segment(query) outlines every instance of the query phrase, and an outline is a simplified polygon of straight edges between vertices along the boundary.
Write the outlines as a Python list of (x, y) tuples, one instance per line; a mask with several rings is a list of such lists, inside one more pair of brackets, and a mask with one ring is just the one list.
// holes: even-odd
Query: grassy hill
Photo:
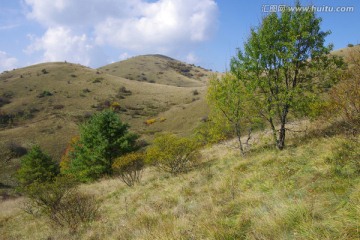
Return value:
[[(136, 132), (146, 140), (151, 140), (154, 134), (161, 131), (168, 131), (184, 135), (188, 134), (200, 123), (202, 118), (208, 114), (208, 109), (205, 101), (206, 79), (211, 73), (202, 69), (176, 61), (167, 57), (154, 55), (135, 57), (127, 61), (116, 63), (103, 68), (108, 69), (117, 69), (117, 66), (127, 66), (132, 72), (145, 73), (149, 76), (159, 70), (153, 66), (161, 68), (163, 72), (157, 81), (134, 81), (114, 74), (122, 71), (111, 72), (101, 69), (92, 69), (76, 64), (60, 62), (39, 64), (2, 73), (0, 77), (0, 138), (7, 143), (14, 143), (28, 148), (34, 144), (38, 144), (55, 159), (59, 160), (71, 137), (78, 134), (78, 125), (80, 124), (95, 112), (114, 104), (122, 121), (129, 123), (132, 131)], [(163, 67), (170, 63), (172, 65), (178, 65), (190, 69), (189, 72), (179, 72), (170, 67)], [(9, 168), (9, 171), (0, 171), (1, 182), (6, 182), (12, 172)], [(149, 119), (156, 122), (149, 124), (143, 124)], [(18, 161), (14, 160), (13, 164), (18, 166)], [(196, 72), (201, 73), (201, 77), (195, 75)], [(144, 68), (137, 69), (139, 64)]]
[(145, 55), (131, 58), (127, 60), (110, 64), (100, 68), (99, 70), (112, 75), (143, 82), (147, 82), (182, 87), (200, 87), (205, 85), (209, 75), (209, 71), (194, 65), (190, 65), (162, 55)]
[[(45, 218), (34, 217), (23, 212), (19, 207), (24, 202), (23, 198), (0, 202), (0, 233), (3, 239), (164, 239), (345, 239), (360, 239), (360, 177), (353, 165), (359, 158), (359, 137), (350, 139), (339, 131), (338, 126), (330, 126), (323, 123), (301, 125), (308, 130), (306, 134), (289, 136), (289, 144), (286, 150), (280, 151), (268, 146), (269, 134), (257, 135), (251, 149), (245, 157), (239, 156), (238, 151), (231, 147), (232, 141), (202, 150), (202, 162), (194, 171), (178, 176), (172, 176), (152, 168), (146, 168), (141, 184), (132, 188), (128, 187), (118, 179), (107, 179), (94, 183), (81, 186), (82, 192), (95, 195), (100, 205), (101, 215), (93, 222), (74, 234), (63, 229), (50, 228)], [(337, 162), (340, 157), (345, 157), (348, 162), (342, 163)]]
[[(254, 132), (245, 156), (241, 156), (235, 147), (236, 141), (230, 140), (202, 149), (199, 165), (189, 173), (174, 176), (150, 166), (144, 170), (141, 183), (131, 188), (116, 178), (105, 178), (93, 183), (80, 185), (80, 191), (94, 196), (99, 206), (100, 214), (94, 221), (74, 232), (66, 228), (50, 227), (47, 217), (27, 214), (23, 211), (26, 199), (21, 196), (0, 201), (0, 237), (4, 239), (201, 239), (360, 239), (360, 139), (356, 131), (346, 132), (342, 123), (317, 120), (313, 122), (292, 118), (293, 124), (287, 136), (287, 146), (282, 152), (272, 147), (272, 137), (268, 131)], [(166, 62), (175, 60), (162, 56), (154, 55), (135, 58), (96, 69), (68, 63), (47, 63), (0, 74), (1, 111), (6, 114), (11, 113), (15, 116), (14, 122), (0, 128), (0, 138), (27, 146), (36, 143), (56, 157), (61, 155), (66, 144), (72, 136), (77, 134), (78, 125), (94, 112), (111, 105), (115, 106), (121, 118), (131, 124), (133, 130), (149, 140), (155, 132), (170, 131), (183, 135), (189, 134), (208, 112), (205, 102), (206, 80), (183, 74), (206, 70), (191, 66), (191, 71), (179, 72), (169, 67)], [(2, 169), (1, 183), (12, 184), (3, 180), (9, 178), (14, 169), (10, 164)], [(167, 77), (153, 82), (151, 78), (167, 65)], [(347, 48), (335, 54), (348, 54)], [(149, 125), (143, 123), (149, 119), (155, 122)], [(127, 64), (127, 68), (120, 70), (122, 64)], [(134, 78), (127, 80), (129, 72)], [(147, 80), (135, 77), (147, 76)], [(123, 76), (124, 70), (132, 68)], [(142, 73), (136, 73), (137, 67)]]

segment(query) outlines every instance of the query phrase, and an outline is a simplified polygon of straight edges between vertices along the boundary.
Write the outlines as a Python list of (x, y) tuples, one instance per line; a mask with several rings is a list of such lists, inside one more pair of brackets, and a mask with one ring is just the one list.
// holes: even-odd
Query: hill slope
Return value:
[[(38, 144), (55, 159), (59, 160), (71, 137), (78, 134), (78, 126), (92, 114), (113, 104), (117, 105), (117, 110), (121, 119), (130, 124), (131, 130), (136, 132), (147, 140), (151, 140), (155, 132), (169, 131), (185, 135), (191, 133), (192, 129), (198, 125), (203, 117), (207, 115), (208, 109), (204, 98), (206, 89), (205, 80), (199, 80), (185, 77), (181, 74), (176, 72), (167, 73), (164, 69), (164, 76), (170, 75), (175, 79), (182, 79), (183, 83), (191, 86), (178, 87), (169, 84), (151, 83), (144, 81), (136, 81), (105, 73), (101, 70), (92, 69), (77, 64), (57, 62), (40, 64), (18, 69), (0, 74), (0, 137), (3, 142), (18, 144), (28, 148), (34, 144)], [(7, 183), (8, 176), (12, 171), (0, 171), (0, 182)], [(153, 57), (145, 63), (145, 67), (155, 65)], [(155, 123), (148, 125), (143, 123), (149, 119), (155, 119)], [(18, 161), (13, 161), (14, 166), (18, 165)]]
[[(167, 240), (176, 239), (359, 239), (360, 205), (360, 176), (350, 164), (359, 157), (360, 149), (358, 143), (359, 137), (350, 141), (347, 136), (311, 131), (302, 137), (290, 138), (288, 148), (280, 152), (264, 144), (265, 139), (260, 140), (245, 157), (239, 156), (236, 149), (228, 149), (222, 144), (203, 150), (202, 164), (195, 170), (179, 176), (171, 176), (151, 168), (146, 169), (141, 183), (130, 189), (118, 179), (107, 179), (91, 184), (80, 186), (83, 192), (95, 195), (100, 205), (101, 216), (76, 234), (62, 229), (52, 229), (46, 223), (47, 219), (26, 214), (17, 207), (23, 202), (21, 198), (0, 203), (0, 234), (5, 239), (159, 239)], [(342, 165), (337, 162), (339, 157), (347, 160)]]
[(183, 87), (197, 87), (205, 85), (210, 72), (200, 67), (184, 63), (162, 55), (144, 55), (131, 58), (127, 60), (107, 65), (103, 67), (99, 68), (99, 70), (112, 75), (118, 76), (132, 80), (162, 84)]
[[(0, 77), (0, 96), (8, 101), (1, 109), (2, 115), (10, 115), (15, 121), (9, 120), (7, 124), (2, 124), (0, 131), (0, 136), (9, 140), (23, 143), (34, 142), (45, 145), (45, 149), (58, 156), (71, 135), (76, 134), (77, 130), (77, 124), (92, 113), (115, 102), (120, 104), (119, 113), (123, 121), (129, 122), (133, 129), (139, 133), (144, 134), (164, 130), (185, 133), (192, 129), (207, 112), (206, 104), (204, 100), (205, 84), (199, 80), (185, 77), (179, 73), (165, 70), (163, 75), (181, 79), (185, 85), (193, 85), (185, 87), (178, 87), (163, 84), (135, 81), (130, 80), (79, 65), (67, 63), (46, 63), (2, 73)], [(144, 121), (150, 118), (155, 118), (161, 113), (166, 120), (161, 124), (157, 122), (151, 126), (144, 125)], [(148, 60), (145, 65), (146, 69), (156, 64), (154, 60)]]

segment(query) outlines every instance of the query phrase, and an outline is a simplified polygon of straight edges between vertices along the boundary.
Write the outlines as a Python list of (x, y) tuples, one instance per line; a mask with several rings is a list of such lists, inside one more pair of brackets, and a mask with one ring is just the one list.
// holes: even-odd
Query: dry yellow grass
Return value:
[(132, 57), (127, 60), (110, 64), (98, 69), (112, 75), (134, 80), (145, 82), (152, 82), (160, 84), (182, 87), (200, 87), (205, 85), (210, 74), (210, 72), (202, 68), (180, 62), (174, 59), (161, 55), (144, 55), (142, 56)]
[[(59, 160), (72, 136), (78, 135), (78, 125), (88, 116), (96, 111), (96, 107), (107, 101), (110, 107), (115, 104), (121, 120), (130, 124), (131, 130), (141, 135), (144, 140), (151, 141), (155, 132), (168, 131), (186, 135), (190, 134), (203, 117), (207, 115), (208, 109), (204, 99), (206, 88), (205, 84), (206, 76), (198, 79), (186, 77), (178, 72), (170, 69), (163, 69), (162, 80), (157, 83), (142, 82), (123, 78), (99, 69), (92, 69), (76, 64), (57, 62), (59, 63), (47, 63), (35, 65), (24, 68), (2, 73), (0, 77), (0, 96), (12, 94), (11, 103), (2, 106), (0, 112), (11, 114), (23, 114), (13, 124), (6, 127), (0, 127), (0, 137), (3, 141), (17, 143), (28, 148), (35, 144), (39, 144), (43, 150), (50, 154), (55, 160)], [(134, 72), (150, 74), (157, 72), (159, 67), (166, 67), (168, 59), (164, 57), (154, 56), (133, 57), (130, 62), (116, 63), (105, 68), (113, 69), (118, 65), (123, 65)], [(11, 167), (5, 172), (0, 170), (0, 183), (10, 184), (8, 173), (13, 171)], [(146, 120), (153, 118), (166, 118), (166, 121), (158, 121), (150, 126), (143, 124)], [(45, 91), (50, 92), (52, 96), (37, 97)], [(194, 71), (207, 72), (200, 68), (190, 67)], [(177, 80), (183, 83), (182, 87), (175, 86)], [(196, 89), (200, 93), (194, 97), (193, 93)], [(13, 165), (17, 165), (18, 161), (13, 161)], [(136, 69), (140, 63), (142, 68)], [(155, 64), (158, 60), (161, 64)]]
[[(355, 144), (354, 154), (360, 151), (359, 136), (352, 140), (340, 134), (341, 130), (331, 125), (310, 123), (303, 121), (296, 127), (309, 130), (300, 137), (298, 133), (289, 134), (289, 146), (282, 152), (268, 146), (271, 139), (266, 132), (255, 135), (245, 157), (241, 157), (230, 141), (203, 150), (202, 162), (196, 170), (174, 177), (151, 168), (146, 168), (141, 184), (131, 189), (117, 179), (106, 179), (90, 184), (80, 186), (81, 191), (95, 195), (100, 205), (101, 214), (99, 218), (73, 234), (68, 229), (52, 228), (45, 217), (34, 217), (23, 212), (20, 208), (24, 199), (20, 198), (0, 202), (0, 235), (2, 239), (184, 239), (360, 239), (360, 176), (346, 168), (345, 174), (334, 174), (333, 165), (328, 161), (343, 151), (344, 144)], [(128, 111), (120, 114), (123, 120), (130, 122), (132, 128), (149, 139), (154, 132), (170, 131), (182, 134), (190, 133), (202, 117), (208, 113), (204, 99), (206, 86), (201, 84), (194, 87), (191, 82), (181, 78), (185, 87), (135, 81), (116, 76), (117, 72), (112, 70), (113, 75), (104, 73), (77, 65), (62, 63), (51, 63), (12, 71), (1, 76), (1, 91), (14, 90), (15, 96), (10, 104), (4, 106), (2, 110), (8, 111), (28, 109), (33, 106), (40, 109), (33, 119), (23, 120), (16, 126), (0, 130), (0, 137), (26, 145), (36, 142), (53, 155), (60, 155), (67, 141), (77, 133), (78, 118), (89, 111), (94, 111), (90, 106), (101, 101), (114, 98), (119, 88), (124, 86), (133, 93), (118, 101), (121, 106), (127, 106)], [(153, 117), (159, 119), (163, 117), (166, 121), (158, 121), (147, 127), (144, 121)], [(36, 98), (38, 94), (46, 90), (54, 93), (52, 97)], [(64, 109), (54, 109), (54, 104), (64, 104)], [(45, 67), (49, 74), (40, 74)], [(201, 94), (193, 95), (195, 88)], [(100, 77), (104, 79), (98, 82), (93, 81)], [(324, 132), (313, 130), (321, 127)], [(83, 92), (87, 87), (90, 91)]]
[[(126, 79), (101, 70), (95, 70), (80, 65), (68, 63), (44, 63), (0, 74), (0, 96), (10, 92), (13, 96), (10, 104), (2, 106), (1, 111), (8, 113), (17, 113), (22, 111), (26, 113), (33, 111), (34, 118), (23, 117), (12, 126), (0, 129), (0, 138), (26, 145), (36, 143), (40, 144), (44, 149), (57, 158), (61, 155), (65, 145), (72, 135), (77, 134), (78, 124), (86, 115), (95, 111), (94, 107), (107, 100), (112, 103), (117, 101), (121, 119), (130, 124), (133, 130), (143, 135), (151, 135), (158, 131), (173, 131), (176, 127), (177, 132), (188, 134), (197, 124), (203, 116), (207, 114), (207, 107), (204, 98), (206, 76), (199, 80), (186, 77), (179, 73), (170, 69), (162, 69), (166, 78), (159, 84)], [(131, 59), (130, 63), (124, 62), (116, 63), (103, 68), (110, 69), (124, 65), (121, 69), (127, 68), (134, 72), (151, 74), (158, 71), (157, 67), (165, 66), (168, 60), (164, 57), (150, 56), (139, 56)], [(147, 119), (155, 117), (161, 113), (168, 120), (148, 128), (142, 123)], [(193, 82), (197, 84), (186, 84), (182, 87), (176, 87), (170, 83), (178, 79), (185, 82)], [(119, 100), (119, 91), (120, 87), (125, 87), (126, 91), (131, 91), (131, 94), (124, 94)], [(50, 92), (53, 96), (37, 97), (44, 91)], [(201, 94), (193, 97), (193, 90), (198, 90)], [(191, 67), (195, 70), (204, 72), (206, 71), (199, 68)], [(161, 62), (161, 66), (156, 65), (157, 61)], [(138, 69), (139, 63), (143, 68)], [(43, 72), (44, 68), (47, 73)]]
[[(7, 212), (0, 217), (0, 234), (6, 239), (42, 239), (51, 237), (53, 239), (273, 239), (360, 239), (360, 176), (354, 172), (350, 175), (336, 174), (332, 171), (332, 165), (327, 161), (342, 149), (342, 143), (358, 143), (359, 139), (347, 140), (345, 136), (336, 134), (331, 137), (321, 137), (309, 130), (306, 137), (298, 138), (290, 137), (287, 149), (280, 151), (268, 147), (264, 136), (248, 151), (246, 157), (241, 157), (236, 149), (228, 148), (222, 144), (203, 150), (202, 164), (195, 170), (175, 177), (158, 171), (151, 167), (146, 169), (141, 184), (131, 189), (117, 179), (104, 179), (94, 183), (80, 186), (81, 191), (95, 195), (100, 204), (101, 217), (73, 235), (64, 229), (53, 229), (47, 226), (45, 218), (34, 218), (21, 212), (12, 200), (0, 203), (0, 209), (7, 208)], [(354, 152), (360, 150), (359, 146), (355, 144)]]

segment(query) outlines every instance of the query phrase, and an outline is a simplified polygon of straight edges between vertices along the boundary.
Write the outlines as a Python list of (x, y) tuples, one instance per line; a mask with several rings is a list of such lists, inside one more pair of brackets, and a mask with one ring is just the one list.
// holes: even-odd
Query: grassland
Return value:
[[(99, 205), (100, 215), (94, 221), (83, 226), (75, 233), (66, 228), (52, 227), (44, 216), (29, 215), (22, 210), (27, 200), (21, 196), (0, 201), (0, 239), (208, 239), (360, 239), (360, 136), (345, 131), (341, 122), (315, 121), (292, 119), (289, 132), (286, 150), (278, 151), (271, 145), (272, 139), (267, 131), (254, 132), (244, 157), (235, 147), (236, 141), (230, 140), (203, 149), (200, 164), (193, 170), (185, 174), (173, 176), (148, 166), (144, 171), (141, 183), (131, 188), (116, 178), (105, 178), (93, 183), (80, 185), (80, 191), (94, 195)], [(120, 103), (119, 114), (123, 120), (129, 122), (133, 129), (149, 141), (155, 132), (169, 131), (184, 135), (188, 135), (208, 112), (204, 98), (206, 89), (205, 76), (192, 77), (188, 74), (207, 73), (204, 69), (188, 66), (191, 70), (181, 71), (183, 64), (167, 63), (174, 60), (162, 56), (153, 55), (136, 58), (95, 69), (68, 63), (54, 63), (42, 64), (0, 74), (0, 93), (12, 95), (11, 102), (0, 108), (3, 112), (25, 113), (11, 125), (1, 128), (0, 138), (27, 146), (36, 143), (56, 157), (60, 156), (68, 140), (77, 133), (78, 125), (91, 113), (104, 106), (105, 101)], [(1, 170), (3, 179), (10, 178), (14, 167), (10, 165)], [(143, 124), (148, 120), (156, 119), (152, 124)], [(347, 54), (345, 49), (335, 54)], [(130, 73), (133, 79), (126, 79)]]
[[(359, 137), (350, 137), (342, 133), (337, 126), (315, 125), (311, 123), (306, 126), (307, 134), (290, 136), (288, 148), (280, 152), (269, 146), (266, 134), (255, 135), (256, 140), (248, 151), (245, 157), (239, 155), (237, 149), (229, 147), (232, 142), (215, 145), (202, 151), (202, 163), (194, 170), (184, 175), (172, 176), (158, 171), (154, 168), (146, 168), (141, 184), (130, 188), (117, 179), (104, 179), (98, 182), (81, 186), (81, 191), (95, 195), (100, 205), (101, 214), (99, 218), (75, 233), (60, 229), (49, 227), (45, 218), (28, 215), (21, 210), (22, 198), (0, 202), (0, 234), (3, 239), (221, 239), (360, 239), (360, 176), (352, 164), (359, 160)], [(335, 163), (342, 155), (346, 160), (344, 164)], [(322, 126), (321, 130), (313, 130)]]
[(161, 55), (144, 55), (135, 57), (122, 61), (110, 64), (98, 69), (112, 75), (142, 82), (159, 83), (157, 84), (170, 85), (180, 87), (199, 87), (204, 85), (207, 81), (209, 71), (198, 66), (183, 63), (169, 57)]
[[(14, 143), (29, 148), (34, 144), (38, 144), (55, 159), (59, 160), (72, 136), (78, 135), (78, 126), (95, 112), (114, 104), (118, 104), (117, 110), (122, 121), (129, 123), (132, 131), (136, 132), (147, 141), (151, 141), (155, 132), (166, 131), (187, 135), (200, 123), (202, 118), (208, 114), (208, 108), (205, 100), (206, 78), (212, 73), (201, 68), (190, 65), (159, 55), (135, 57), (127, 61), (112, 64), (99, 69), (92, 69), (81, 65), (63, 62), (39, 64), (2, 73), (0, 77), (0, 98), (7, 101), (0, 109), (0, 117), (10, 115), (15, 119), (7, 124), (0, 124), (0, 137), (3, 142)], [(19, 160), (14, 159), (0, 174), (0, 182), (6, 185), (13, 185), (11, 175), (19, 164)], [(128, 69), (137, 74), (149, 76), (149, 81), (143, 81), (121, 77), (119, 73), (128, 73), (123, 69)], [(153, 124), (144, 124), (149, 119), (153, 120)], [(160, 80), (154, 82), (150, 80), (155, 77)], [(158, 77), (160, 69), (163, 73)]]

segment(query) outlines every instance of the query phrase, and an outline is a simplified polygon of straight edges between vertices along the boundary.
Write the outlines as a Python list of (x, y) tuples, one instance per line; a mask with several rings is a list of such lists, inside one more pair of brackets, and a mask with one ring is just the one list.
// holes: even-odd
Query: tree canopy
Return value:
[(341, 63), (337, 57), (329, 55), (332, 45), (325, 46), (325, 37), (329, 35), (329, 31), (325, 32), (320, 29), (321, 18), (316, 17), (314, 11), (293, 11), (287, 9), (279, 14), (271, 13), (265, 17), (259, 27), (253, 28), (243, 50), (238, 50), (238, 55), (231, 60), (231, 71), (252, 93), (252, 98), (259, 110), (259, 114), (268, 121), (272, 130), (274, 140), (278, 149), (283, 149), (285, 145), (286, 127), (289, 113), (308, 112), (312, 102), (316, 101), (319, 92), (330, 86), (335, 77), (334, 71)]
[(112, 164), (117, 157), (135, 150), (135, 143), (138, 137), (136, 134), (129, 132), (129, 125), (121, 121), (116, 113), (111, 110), (106, 110), (96, 114), (87, 122), (80, 127), (80, 136), (77, 141), (73, 141), (69, 155), (69, 162), (64, 170), (65, 173), (73, 173), (79, 180), (86, 181), (96, 179), (106, 174), (111, 175), (112, 173)]
[(21, 187), (25, 187), (34, 183), (35, 182), (41, 183), (45, 182), (50, 181), (59, 173), (59, 167), (56, 162), (51, 159), (51, 157), (43, 152), (42, 151), (39, 146), (34, 146), (21, 160), (21, 165), (16, 175)]
[(239, 145), (239, 149), (241, 153), (244, 153), (243, 144), (241, 140), (241, 135), (247, 130), (251, 129), (251, 123), (253, 120), (253, 114), (254, 108), (253, 103), (248, 95), (248, 91), (246, 90), (243, 82), (230, 73), (227, 73), (220, 78), (213, 76), (210, 80), (209, 88), (208, 89), (207, 99), (212, 110), (215, 115), (219, 114), (223, 116), (225, 121), (229, 123), (234, 132), (237, 137)]

